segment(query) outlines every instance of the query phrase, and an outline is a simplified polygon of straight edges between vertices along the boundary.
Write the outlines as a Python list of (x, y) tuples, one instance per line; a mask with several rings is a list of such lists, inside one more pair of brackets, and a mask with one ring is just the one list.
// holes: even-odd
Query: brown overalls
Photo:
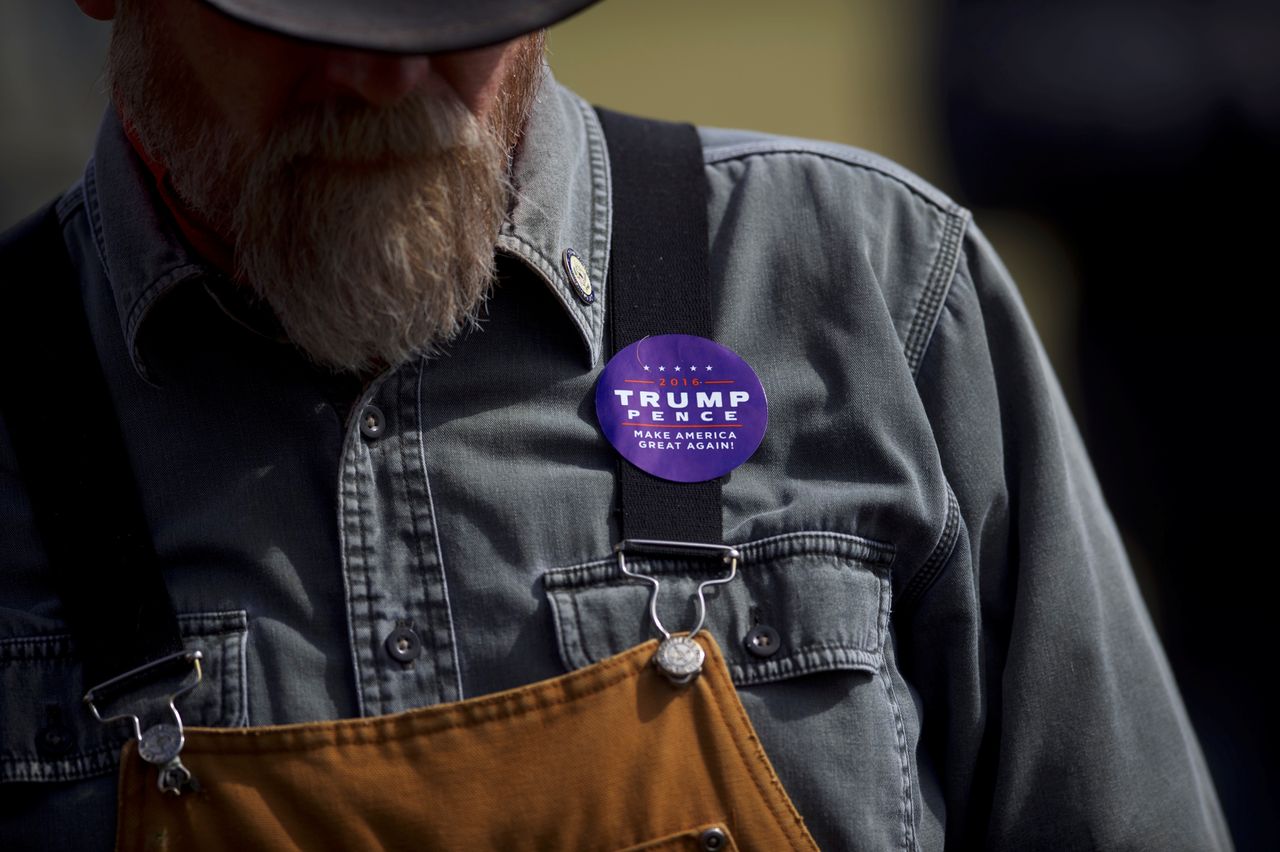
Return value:
[(158, 790), (155, 768), (139, 759), (134, 741), (126, 745), (120, 772), (118, 850), (237, 850), (326, 849), (777, 850), (817, 848), (778, 779), (740, 703), (718, 647), (708, 632), (696, 637), (708, 655), (701, 675), (685, 686), (674, 685), (652, 665), (656, 640), (563, 676), (508, 691), (382, 717), (243, 729), (188, 728), (182, 758), (200, 787), (173, 797)]

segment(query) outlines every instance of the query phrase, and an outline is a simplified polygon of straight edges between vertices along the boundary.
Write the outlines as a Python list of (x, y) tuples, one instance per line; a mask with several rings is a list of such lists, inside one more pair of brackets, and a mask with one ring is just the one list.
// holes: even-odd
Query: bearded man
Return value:
[(542, 65), (543, 29), (585, 2), (345, 3), (330, 0), (78, 0), (87, 14), (114, 21), (108, 75), (113, 99), (82, 181), (4, 238), (0, 263), (12, 298), (0, 447), (0, 839), (5, 849), (256, 848), (1231, 848), (1213, 786), (1072, 419), (1013, 284), (964, 209), (895, 164), (846, 146), (634, 119), (585, 105)]

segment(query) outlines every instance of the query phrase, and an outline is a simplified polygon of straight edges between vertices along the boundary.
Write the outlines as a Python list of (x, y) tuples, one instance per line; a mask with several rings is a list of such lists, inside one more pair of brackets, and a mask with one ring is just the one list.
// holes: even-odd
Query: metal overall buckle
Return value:
[[(653, 587), (650, 598), (650, 614), (653, 624), (664, 637), (653, 660), (658, 669), (675, 685), (688, 684), (700, 674), (705, 657), (705, 651), (694, 639), (704, 625), (706, 613), (705, 588), (728, 583), (735, 579), (740, 552), (733, 547), (713, 544), (640, 539), (625, 539), (614, 546), (620, 570), (624, 575), (650, 583)], [(629, 549), (634, 551), (659, 552), (674, 551), (697, 554), (718, 554), (729, 567), (728, 576), (700, 582), (696, 592), (696, 622), (687, 635), (673, 636), (660, 621), (657, 610), (657, 604), (660, 582), (656, 577), (628, 570), (624, 553)]]
[[(185, 742), (181, 717), (174, 702), (195, 688), (201, 681), (201, 652), (197, 650), (176, 653), (143, 665), (91, 688), (83, 699), (99, 722), (106, 724), (123, 719), (131, 720), (139, 754), (143, 760), (159, 767), (158, 787), (162, 792), (176, 794), (196, 786), (195, 779), (178, 757)], [(108, 709), (118, 709), (122, 711), (104, 717), (98, 708), (100, 702)], [(184, 679), (175, 690), (171, 688), (174, 674), (181, 674)], [(188, 683), (184, 681), (193, 673), (195, 678)]]

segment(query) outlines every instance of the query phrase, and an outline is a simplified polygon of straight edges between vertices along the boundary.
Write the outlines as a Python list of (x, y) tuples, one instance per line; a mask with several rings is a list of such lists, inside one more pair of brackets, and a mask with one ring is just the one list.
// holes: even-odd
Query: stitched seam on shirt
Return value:
[(752, 548), (763, 548), (789, 540), (794, 540), (794, 544), (802, 549), (798, 553), (803, 554), (803, 539), (812, 538), (826, 539), (837, 542), (864, 547), (872, 553), (867, 556), (849, 556), (838, 554), (862, 563), (879, 567), (892, 562), (896, 552), (896, 546), (890, 543), (882, 542), (857, 535), (827, 531), (797, 531), (788, 533), (778, 534), (736, 545), (739, 549)]
[(238, 637), (236, 662), (238, 667), (238, 685), (240, 692), (240, 699), (239, 718), (235, 724), (239, 726), (246, 726), (250, 724), (249, 696), (247, 684), (247, 624), (246, 632)]
[[(384, 686), (383, 678), (378, 671), (378, 659), (372, 643), (376, 640), (373, 631), (377, 618), (377, 611), (374, 606), (374, 598), (373, 585), (370, 567), (373, 563), (373, 550), (369, 545), (367, 532), (370, 525), (367, 516), (372, 510), (367, 501), (359, 498), (359, 483), (362, 475), (361, 466), (356, 465), (357, 500), (358, 504), (357, 515), (360, 532), (359, 536), (366, 607), (368, 618), (365, 628), (367, 634), (363, 652), (369, 655), (370, 665), (369, 674), (375, 685), (379, 703), (378, 714), (385, 713), (389, 702)], [(371, 491), (376, 487), (370, 474), (368, 483)]]
[(111, 743), (82, 752), (72, 757), (49, 762), (20, 758), (0, 757), (0, 780), (6, 782), (52, 782), (80, 780), (110, 773), (118, 767), (118, 752), (127, 736), (118, 735), (119, 742)]
[(419, 359), (416, 389), (416, 407), (414, 413), (418, 436), (418, 451), (422, 480), (425, 491), (443, 597), (443, 604), (448, 625), (450, 638), (450, 650), (453, 662), (454, 674), (458, 700), (462, 700), (465, 695), (463, 687), (457, 635), (453, 618), (451, 601), (449, 593), (447, 576), (425, 454), (425, 431), (422, 392), (424, 377), (428, 362), (424, 357)]
[[(548, 591), (547, 597), (551, 606), (553, 619), (557, 635), (561, 639), (557, 644), (561, 651), (562, 661), (568, 671), (582, 667), (583, 663), (580, 649), (576, 645), (576, 633), (570, 626), (569, 621), (577, 618), (574, 614), (563, 611), (562, 595)], [(572, 608), (573, 596), (569, 596), (569, 603)], [(576, 619), (572, 625), (576, 628)]]
[[(847, 652), (858, 655), (867, 662), (863, 664), (878, 668), (878, 662), (879, 650), (869, 650), (867, 645), (853, 640), (845, 641), (834, 640), (830, 641), (812, 642), (793, 647), (788, 653), (792, 655), (824, 651)], [(763, 665), (768, 664), (769, 660), (764, 660), (751, 665)], [(879, 627), (877, 627), (875, 640), (879, 642)]]
[[(618, 568), (616, 560), (606, 558), (587, 563), (544, 571), (543, 584), (549, 589), (581, 589), (614, 587), (624, 577)], [(673, 577), (692, 573), (717, 576), (723, 573), (721, 567), (710, 561), (699, 561), (695, 558), (684, 559), (678, 558), (643, 557), (628, 562), (631, 570), (649, 577)], [(740, 571), (755, 567), (757, 562), (769, 563), (781, 560), (806, 559), (828, 559), (837, 561), (841, 569), (854, 565), (878, 577), (888, 576), (893, 572), (885, 565), (864, 561), (841, 554), (799, 551), (791, 554), (744, 557), (739, 562)], [(645, 581), (635, 580), (637, 586)]]
[[(228, 708), (235, 707), (235, 715), (239, 717), (239, 709), (238, 704), (235, 700), (233, 685), (235, 680), (235, 648), (230, 648), (230, 654), (224, 645), (219, 647), (220, 663), (224, 676), (220, 678), (219, 701), (219, 718), (226, 719), (228, 715)], [(226, 677), (229, 672), (233, 677)]]
[[(894, 545), (850, 534), (822, 531), (807, 531), (803, 530), (769, 536), (764, 538), (731, 545), (741, 550), (767, 549), (772, 546), (794, 543), (798, 549), (791, 556), (824, 555), (805, 550), (803, 546), (806, 539), (815, 538), (842, 544), (865, 547), (873, 553), (866, 557), (844, 553), (830, 554), (855, 562), (878, 574), (895, 558), (896, 549)], [(615, 557), (604, 557), (544, 571), (544, 584), (550, 577), (552, 583), (560, 582), (560, 578), (595, 568), (617, 564)], [(565, 585), (578, 585), (586, 581), (568, 581)], [(611, 577), (593, 582), (608, 583)], [(760, 558), (746, 554), (742, 559)], [(640, 557), (636, 562), (643, 565), (646, 560)]]
[[(592, 175), (592, 198), (590, 228), (592, 237), (591, 254), (592, 268), (600, 272), (597, 281), (598, 292), (595, 303), (586, 307), (589, 314), (593, 338), (589, 345), (594, 366), (603, 345), (603, 324), (604, 318), (603, 301), (606, 297), (604, 287), (607, 271), (610, 235), (608, 221), (611, 216), (609, 209), (611, 190), (609, 166), (602, 129), (594, 109), (583, 99), (577, 98), (577, 104), (583, 118), (588, 144), (589, 161)], [(601, 213), (607, 218), (604, 227), (599, 226), (597, 218)]]
[[(242, 609), (177, 613), (177, 616), (184, 638), (214, 638), (247, 632), (247, 611)], [(56, 649), (38, 658), (73, 657), (72, 634), (65, 631), (12, 637), (0, 639), (0, 651), (6, 647), (41, 646), (52, 646)], [(13, 659), (26, 659), (24, 656)]]
[(932, 207), (944, 213), (951, 213), (958, 209), (954, 204), (949, 207), (932, 198), (903, 175), (896, 174), (870, 163), (842, 156), (834, 151), (813, 149), (797, 146), (761, 150), (748, 150), (742, 151), (731, 149), (722, 154), (708, 157), (704, 156), (704, 165), (715, 165), (777, 155), (786, 156), (800, 156), (829, 161), (868, 172), (892, 180)]
[(596, 659), (591, 653), (587, 646), (587, 632), (584, 628), (583, 619), (581, 614), (579, 602), (580, 595), (571, 595), (571, 601), (576, 627), (576, 634), (577, 644), (582, 656), (583, 665), (588, 664)]
[[(773, 682), (823, 671), (861, 671), (868, 674), (877, 674), (881, 665), (880, 654), (855, 645), (829, 642), (804, 645), (800, 648), (788, 651), (786, 657), (753, 663), (748, 666), (736, 663), (728, 665), (735, 684), (746, 686)], [(812, 656), (823, 651), (830, 652), (837, 658), (830, 661), (814, 661)]]
[[(411, 429), (417, 443), (422, 437), (418, 430), (416, 384), (414, 397), (408, 395), (406, 371), (402, 369), (396, 372), (397, 421), (392, 435), (398, 443), (399, 479), (397, 484), (408, 513), (412, 535), (417, 573), (422, 596), (420, 605), (426, 618), (425, 629), (430, 632), (431, 646), (432, 683), (438, 694), (442, 683), (437, 636), (436, 596), (433, 592), (428, 574), (430, 569), (429, 560), (423, 549), (423, 528), (420, 508), (421, 502), (411, 490), (410, 480), (413, 461), (407, 436)], [(414, 667), (412, 662), (407, 665), (401, 664), (402, 670)], [(436, 534), (432, 524), (430, 533), (434, 541)]]
[(96, 184), (96, 165), (92, 159), (86, 167), (84, 179), (86, 190), (86, 206), (90, 219), (90, 230), (103, 268), (108, 278), (113, 278), (109, 264), (105, 247), (105, 241), (102, 231), (102, 222)]
[[(366, 715), (362, 651), (362, 642), (354, 610), (360, 593), (355, 586), (351, 565), (352, 545), (351, 538), (358, 538), (360, 532), (358, 516), (358, 501), (355, 494), (355, 481), (357, 474), (354, 462), (356, 452), (354, 431), (348, 428), (341, 473), (341, 499), (340, 504), (343, 557), (343, 576), (347, 589), (349, 631), (356, 688), (357, 706), (361, 716)], [(363, 593), (367, 600), (368, 594), (367, 587)]]
[(907, 610), (915, 606), (937, 578), (949, 560), (958, 539), (960, 515), (958, 502), (948, 482), (946, 486), (947, 504), (947, 513), (943, 530), (937, 543), (925, 562), (907, 584), (899, 598), (900, 609)]
[(926, 349), (957, 268), (962, 236), (968, 221), (967, 212), (956, 206), (948, 211), (940, 246), (932, 265), (926, 285), (917, 303), (904, 346), (904, 351), (913, 380), (917, 374)]
[(67, 658), (72, 657), (70, 633), (58, 633), (0, 639), (0, 662)]
[(880, 612), (879, 619), (881, 661), (880, 673), (881, 679), (894, 720), (902, 775), (901, 806), (903, 829), (901, 849), (911, 850), (913, 846), (913, 834), (914, 822), (910, 762), (905, 723), (900, 705), (897, 700), (888, 666), (888, 659), (884, 647), (888, 637), (889, 600), (891, 592), (890, 582), (886, 579), (882, 579)]

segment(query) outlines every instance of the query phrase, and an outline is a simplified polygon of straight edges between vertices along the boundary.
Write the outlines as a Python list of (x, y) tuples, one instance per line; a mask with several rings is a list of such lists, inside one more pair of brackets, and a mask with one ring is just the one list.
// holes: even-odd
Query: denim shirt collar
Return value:
[[(603, 350), (605, 284), (609, 258), (611, 217), (609, 165), (602, 131), (593, 108), (556, 82), (548, 68), (513, 163), (514, 204), (500, 230), (496, 249), (519, 260), (544, 282), (577, 329), (590, 367), (599, 363)], [(157, 354), (142, 345), (156, 304), (173, 291), (223, 276), (189, 247), (159, 196), (150, 173), (130, 145), (114, 108), (107, 108), (83, 182), (91, 230), (114, 297), (123, 336), (136, 371), (151, 382), (154, 374), (146, 362)], [(587, 265), (596, 299), (588, 304), (578, 298), (563, 261), (565, 249), (573, 249)]]
[[(612, 220), (610, 172), (606, 144), (597, 114), (584, 100), (555, 82), (548, 69), (512, 167), (516, 201), (499, 234), (498, 249), (521, 260), (545, 282), (576, 326), (593, 367), (600, 362), (603, 350), (606, 287)], [(595, 298), (590, 304), (581, 301), (566, 269), (563, 252), (571, 248), (587, 265)]]

